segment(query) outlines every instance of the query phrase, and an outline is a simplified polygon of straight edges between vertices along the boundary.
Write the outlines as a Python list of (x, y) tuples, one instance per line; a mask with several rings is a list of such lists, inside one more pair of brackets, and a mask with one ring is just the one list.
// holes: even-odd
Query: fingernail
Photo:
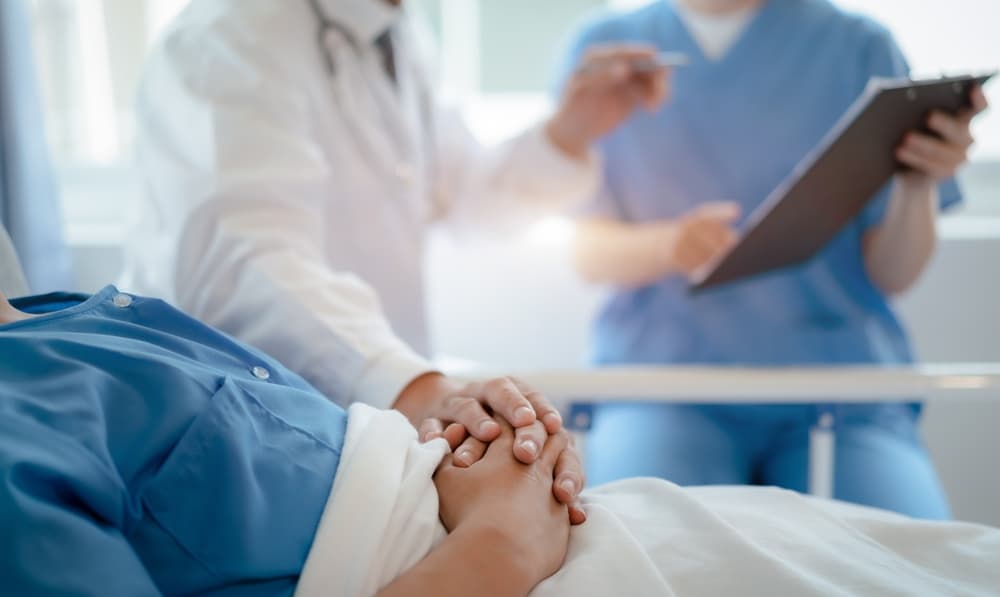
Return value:
[(524, 419), (533, 417), (534, 412), (532, 408), (526, 406), (522, 406), (515, 409), (514, 414), (515, 419)]
[(497, 423), (491, 420), (487, 420), (479, 423), (479, 429), (480, 433), (486, 434), (494, 431), (497, 427)]
[(456, 459), (465, 464), (470, 464), (472, 457), (472, 453), (468, 450), (463, 450), (456, 455)]
[(555, 424), (562, 425), (562, 420), (561, 415), (554, 412), (550, 412), (543, 417), (543, 421), (549, 424)]
[(571, 496), (575, 496), (576, 492), (576, 484), (570, 479), (565, 479), (559, 482), (559, 487), (565, 491)]
[(529, 439), (521, 442), (521, 447), (531, 455), (533, 456), (538, 453), (538, 446), (536, 442)]

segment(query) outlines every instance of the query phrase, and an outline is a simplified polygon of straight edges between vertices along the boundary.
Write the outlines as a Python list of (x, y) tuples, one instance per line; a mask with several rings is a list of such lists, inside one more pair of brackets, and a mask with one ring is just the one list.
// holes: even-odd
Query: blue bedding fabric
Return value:
[(194, 320), (161, 301), (124, 294), (110, 286), (93, 296), (54, 294), (14, 300), (14, 307), (40, 316), (0, 327), (0, 529), (0, 584), (5, 594), (16, 595), (291, 595), (306, 558), (338, 466), (346, 429), (347, 413), (279, 363)]

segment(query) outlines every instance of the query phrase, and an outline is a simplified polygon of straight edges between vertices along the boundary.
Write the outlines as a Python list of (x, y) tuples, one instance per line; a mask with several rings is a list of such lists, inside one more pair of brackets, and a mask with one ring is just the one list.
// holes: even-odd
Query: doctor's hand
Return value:
[(553, 143), (569, 156), (579, 159), (586, 157), (590, 145), (621, 124), (640, 106), (653, 112), (668, 98), (670, 69), (665, 67), (653, 70), (636, 69), (634, 65), (644, 60), (655, 60), (658, 51), (650, 45), (598, 45), (590, 49), (566, 84), (558, 109), (547, 124), (546, 130)]
[[(501, 418), (514, 429), (515, 438), (511, 446), (512, 456), (522, 463), (531, 464), (539, 458), (548, 444), (565, 433), (559, 412), (542, 394), (519, 380), (505, 377), (462, 385), (438, 373), (428, 373), (416, 379), (404, 389), (394, 406), (404, 414), (418, 430), (421, 442), (444, 436), (454, 452), (454, 461), (457, 466), (470, 466), (483, 457), (489, 445), (501, 435), (501, 426), (493, 417)], [(550, 485), (554, 496), (569, 508), (570, 521), (575, 525), (584, 522), (586, 516), (579, 504), (579, 494), (586, 483), (579, 454), (571, 443), (559, 453)]]
[(977, 86), (971, 92), (971, 106), (964, 109), (953, 115), (940, 111), (933, 111), (926, 121), (927, 128), (934, 134), (911, 131), (897, 150), (896, 156), (899, 161), (913, 170), (899, 174), (903, 183), (933, 185), (956, 174), (957, 170), (967, 161), (968, 151), (975, 142), (970, 128), (973, 118), (988, 107), (988, 102), (981, 88)]
[(569, 436), (564, 432), (553, 435), (546, 444), (539, 458), (531, 464), (524, 464), (512, 456), (517, 441), (516, 432), (503, 418), (497, 417), (499, 436), (492, 441), (479, 461), (470, 466), (459, 466), (451, 455), (446, 456), (435, 473), (434, 480), (439, 496), (440, 518), (449, 533), (485, 533), (490, 543), (481, 547), (504, 555), (494, 565), (510, 570), (511, 574), (523, 574), (529, 589), (557, 571), (563, 563), (568, 548), (569, 526), (566, 507), (553, 497), (550, 488), (560, 457), (569, 447)]
[(665, 269), (670, 273), (681, 273), (688, 276), (693, 276), (731, 248), (738, 238), (733, 226), (740, 216), (741, 211), (738, 204), (731, 202), (710, 202), (695, 208), (677, 219), (664, 222), (664, 236), (666, 240), (665, 261)]

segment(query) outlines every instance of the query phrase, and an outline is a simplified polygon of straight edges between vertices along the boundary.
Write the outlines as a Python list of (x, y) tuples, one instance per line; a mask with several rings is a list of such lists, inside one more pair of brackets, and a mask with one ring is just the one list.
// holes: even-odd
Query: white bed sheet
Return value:
[[(589, 522), (572, 530), (568, 557), (561, 571), (535, 588), (534, 597), (594, 595), (1000, 595), (1000, 530), (972, 524), (923, 522), (877, 510), (813, 498), (774, 488), (732, 487), (683, 488), (654, 479), (636, 479), (608, 485), (584, 493)], [(296, 593), (303, 596), (372, 595), (418, 561), (446, 535), (438, 520), (437, 496), (431, 477), (446, 448), (444, 440), (418, 445), (415, 432), (400, 414), (355, 404), (350, 411), (347, 439), (337, 476)]]

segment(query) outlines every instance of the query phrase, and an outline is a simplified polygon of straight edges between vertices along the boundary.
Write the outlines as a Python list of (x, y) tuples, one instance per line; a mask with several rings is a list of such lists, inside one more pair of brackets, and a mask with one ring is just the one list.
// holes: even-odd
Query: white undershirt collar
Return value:
[(760, 9), (755, 7), (723, 15), (712, 15), (696, 11), (682, 6), (678, 3), (675, 7), (678, 14), (690, 33), (701, 49), (703, 54), (710, 60), (717, 61), (724, 57), (732, 47), (738, 41)]

